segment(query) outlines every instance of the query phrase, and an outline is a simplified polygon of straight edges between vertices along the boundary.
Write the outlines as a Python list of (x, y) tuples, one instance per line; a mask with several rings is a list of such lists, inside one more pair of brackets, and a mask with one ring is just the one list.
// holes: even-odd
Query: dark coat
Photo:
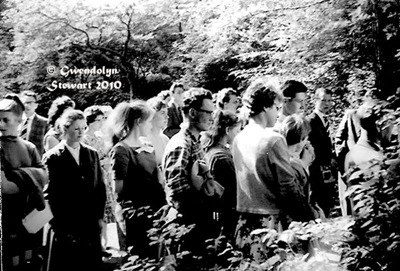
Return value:
[(87, 145), (81, 144), (80, 153), (80, 164), (79, 166), (63, 142), (62, 142), (44, 154), (43, 161), (49, 174), (49, 183), (45, 190), (45, 194), (54, 216), (51, 222), (52, 226), (56, 233), (60, 232), (80, 237), (87, 237), (84, 235), (90, 235), (97, 234), (100, 230), (98, 222), (103, 217), (106, 198), (105, 185), (103, 180), (99, 157), (97, 151)]
[(44, 141), (43, 143), (44, 135), (47, 133), (48, 129), (47, 119), (37, 114), (36, 113), (34, 117), (32, 120), (31, 126), (29, 130), (29, 132), (27, 136), (27, 140), (33, 143), (36, 147), (40, 156), (41, 158), (44, 152)]
[(354, 110), (348, 110), (344, 115), (338, 127), (335, 138), (335, 147), (336, 153), (338, 160), (338, 165), (341, 172), (344, 173), (344, 164), (346, 155), (350, 150), (357, 142), (361, 134), (361, 128), (360, 121), (357, 115), (357, 110), (353, 109)]
[(168, 106), (168, 121), (167, 126), (164, 130), (164, 134), (165, 134), (170, 138), (181, 130), (180, 125), (183, 121), (183, 117), (181, 112), (178, 108), (174, 103), (173, 103)]
[(311, 131), (309, 135), (309, 140), (315, 151), (315, 159), (309, 168), (310, 174), (310, 182), (312, 194), (312, 201), (316, 201), (320, 207), (324, 210), (325, 214), (329, 215), (329, 210), (334, 204), (334, 197), (335, 193), (334, 188), (334, 182), (328, 183), (324, 180), (323, 173), (323, 167), (329, 167), (331, 170), (330, 174), (336, 178), (336, 168), (333, 167), (332, 163), (332, 159), (336, 159), (333, 149), (332, 141), (328, 132), (319, 116), (314, 112), (306, 117), (311, 126)]

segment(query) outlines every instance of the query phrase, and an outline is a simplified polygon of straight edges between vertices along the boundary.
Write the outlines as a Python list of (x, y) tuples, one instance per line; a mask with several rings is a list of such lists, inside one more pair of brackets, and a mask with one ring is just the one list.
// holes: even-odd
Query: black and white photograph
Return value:
[(0, 261), (0, 270), (13, 271), (399, 271), (400, 264), (400, 0), (21, 0), (0, 0)]

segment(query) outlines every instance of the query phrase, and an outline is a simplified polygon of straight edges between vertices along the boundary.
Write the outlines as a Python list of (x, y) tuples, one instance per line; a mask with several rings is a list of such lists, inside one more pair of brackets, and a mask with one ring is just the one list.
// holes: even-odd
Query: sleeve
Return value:
[[(42, 161), (45, 167), (49, 179), (48, 184), (44, 187), (44, 193), (45, 199), (47, 199), (51, 208), (52, 213), (55, 217), (63, 214), (64, 209), (63, 208), (64, 203), (62, 203), (63, 199), (60, 199), (60, 195), (64, 195), (63, 191), (64, 189), (60, 181), (56, 181), (60, 178), (57, 173), (59, 172), (58, 167), (58, 158), (56, 154), (48, 152), (44, 154)], [(57, 225), (54, 225), (55, 222), (53, 221), (53, 226), (57, 227)]]
[(129, 150), (128, 150), (122, 146), (118, 145), (116, 145), (111, 151), (110, 156), (111, 172), (111, 176), (113, 181), (118, 180), (123, 180), (126, 178), (128, 170), (129, 160)]
[(95, 191), (95, 198), (96, 202), (95, 206), (96, 208), (96, 215), (98, 219), (102, 219), (104, 215), (104, 213), (106, 202), (106, 188), (103, 176), (103, 174), (100, 162), (99, 156), (97, 152), (95, 152), (95, 158), (96, 168), (97, 172), (96, 172), (95, 176), (97, 176)]
[(189, 180), (190, 176), (190, 172), (188, 172), (190, 156), (189, 149), (182, 146), (178, 146), (175, 148), (165, 156), (164, 163), (165, 182), (167, 191), (169, 195), (173, 199), (175, 199), (185, 192), (190, 190), (192, 186), (190, 185)]
[(275, 176), (279, 186), (284, 210), (287, 214), (295, 220), (306, 221), (313, 219), (311, 207), (308, 203), (307, 197), (303, 193), (300, 187), (300, 181), (296, 179), (293, 169), (290, 164), (289, 153), (288, 153), (286, 144), (283, 138), (278, 138), (271, 148), (269, 155), (270, 161), (273, 166), (272, 172)]
[(180, 131), (180, 129), (179, 124), (175, 123), (177, 122), (175, 117), (174, 114), (174, 108), (170, 107), (168, 107), (168, 116), (167, 127), (163, 130), (164, 134), (168, 136), (168, 138), (170, 138), (178, 132)]
[(216, 181), (220, 184), (226, 189), (230, 186), (234, 185), (236, 182), (236, 178), (235, 169), (233, 161), (233, 159), (227, 155), (215, 155), (210, 159), (209, 164), (210, 170), (213, 176), (215, 181)]

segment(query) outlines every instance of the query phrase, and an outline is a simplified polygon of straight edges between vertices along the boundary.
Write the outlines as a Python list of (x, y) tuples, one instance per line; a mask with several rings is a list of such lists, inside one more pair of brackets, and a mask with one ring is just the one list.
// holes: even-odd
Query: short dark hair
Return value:
[(287, 98), (291, 98), (291, 99), (295, 98), (296, 94), (299, 93), (306, 93), (307, 91), (307, 87), (302, 83), (298, 81), (294, 80), (288, 80), (284, 82), (281, 87), (281, 91), (284, 97)]
[(20, 96), (25, 96), (32, 97), (36, 100), (34, 101), (37, 101), (37, 97), (38, 98), (36, 93), (30, 90), (24, 90), (26, 91), (22, 91), (20, 94)]
[(223, 109), (223, 105), (224, 103), (228, 103), (230, 100), (230, 95), (234, 95), (237, 96), (237, 92), (232, 88), (224, 88), (219, 91), (218, 92), (216, 98), (216, 105), (221, 109)]
[(99, 116), (103, 116), (104, 114), (104, 113), (101, 109), (101, 107), (97, 105), (87, 107), (84, 111), (84, 114), (86, 118), (87, 122), (88, 125), (94, 123), (97, 117)]
[(275, 99), (281, 100), (282, 96), (278, 92), (274, 86), (261, 78), (256, 80), (248, 87), (243, 95), (243, 104), (249, 111), (249, 117), (255, 116), (262, 112), (263, 109), (271, 107), (274, 103)]
[(203, 88), (197, 88), (199, 87), (195, 88), (191, 88), (187, 91), (184, 93), (182, 110), (184, 114), (188, 114), (188, 113), (191, 108), (198, 109), (201, 107), (204, 99), (208, 99), (212, 100), (212, 95), (211, 91), (208, 90)]

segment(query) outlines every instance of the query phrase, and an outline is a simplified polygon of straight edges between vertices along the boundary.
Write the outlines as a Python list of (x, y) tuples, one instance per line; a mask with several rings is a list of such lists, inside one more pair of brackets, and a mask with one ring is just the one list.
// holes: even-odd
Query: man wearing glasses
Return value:
[(212, 99), (211, 91), (200, 88), (192, 88), (184, 93), (182, 110), (184, 117), (184, 122), (180, 131), (170, 139), (166, 147), (162, 161), (162, 167), (165, 178), (165, 190), (168, 204), (176, 209), (182, 216), (182, 222), (187, 225), (194, 224), (196, 225), (186, 243), (191, 245), (191, 249), (199, 249), (202, 243), (211, 233), (210, 227), (212, 224), (212, 211), (209, 211), (205, 204), (205, 194), (202, 192), (204, 185), (200, 188), (195, 184), (204, 183), (212, 178), (204, 159), (204, 152), (200, 143), (200, 133), (207, 130), (211, 127), (213, 119), (212, 114), (215, 108)]
[(38, 106), (37, 101), (37, 95), (32, 91), (28, 91), (24, 91), (20, 94), (20, 98), (25, 107), (25, 109), (23, 117), (22, 122), (19, 128), (19, 135), (22, 139), (27, 140), (33, 143), (36, 147), (41, 158), (44, 152), (43, 139), (48, 130), (47, 119), (39, 115), (35, 112)]

